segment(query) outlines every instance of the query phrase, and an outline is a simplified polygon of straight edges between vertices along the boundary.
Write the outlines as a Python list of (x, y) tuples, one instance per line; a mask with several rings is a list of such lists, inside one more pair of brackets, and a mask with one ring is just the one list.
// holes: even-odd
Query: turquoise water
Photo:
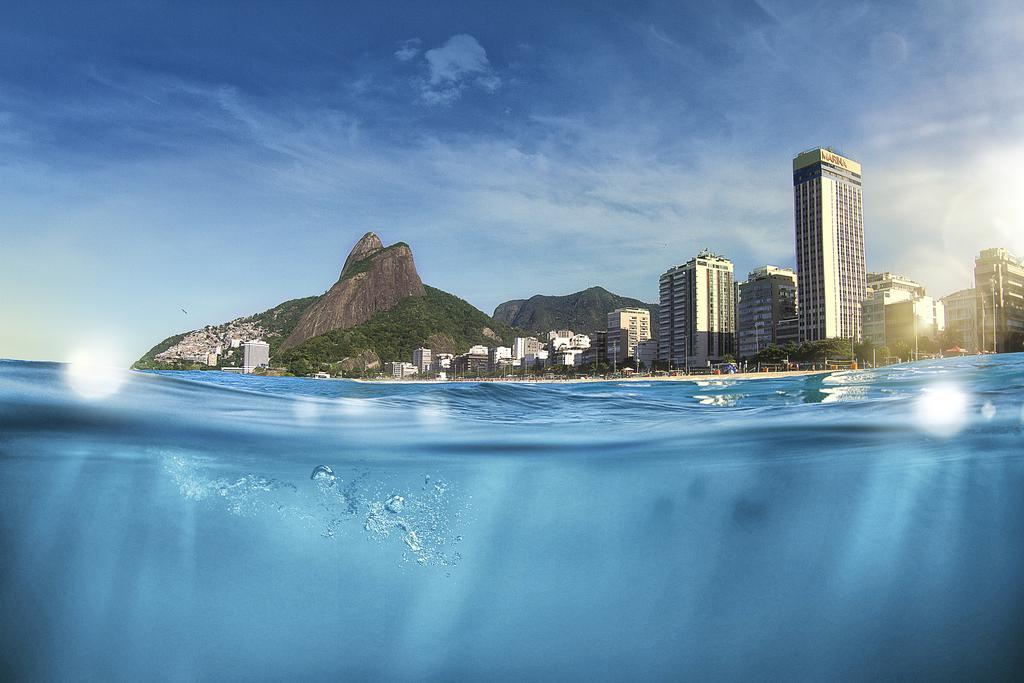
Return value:
[(191, 373), (100, 375), (57, 364), (0, 361), (0, 678), (7, 680), (662, 680), (1007, 679), (1024, 667), (1024, 354), (944, 360), (834, 375), (771, 380), (530, 385), (473, 384), (405, 385)]

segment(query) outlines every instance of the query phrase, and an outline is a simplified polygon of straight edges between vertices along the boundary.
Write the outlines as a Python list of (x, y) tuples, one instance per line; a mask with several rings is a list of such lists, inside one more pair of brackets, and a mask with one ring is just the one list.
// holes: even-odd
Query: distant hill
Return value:
[(309, 339), (296, 347), (280, 352), (274, 363), (284, 365), (299, 373), (318, 370), (320, 364), (349, 362), (344, 369), (354, 369), (351, 359), (366, 357), (365, 350), (380, 360), (410, 360), (413, 349), (422, 346), (430, 347), (434, 353), (463, 353), (475, 344), (511, 346), (517, 330), (488, 316), (460, 298), (433, 287), (425, 286), (425, 295), (406, 298), (390, 309), (377, 313), (367, 321), (348, 329), (332, 331)]
[(132, 366), (138, 369), (187, 369), (208, 367), (204, 360), (219, 347), (224, 352), (217, 365), (241, 365), (241, 352), (228, 350), (231, 339), (263, 339), (270, 344), (271, 365), (286, 366), (301, 374), (318, 370), (322, 364), (330, 364), (333, 370), (374, 369), (383, 361), (410, 360), (412, 350), (422, 344), (437, 352), (464, 353), (472, 344), (511, 345), (515, 332), (509, 325), (495, 320), (454, 295), (423, 285), (416, 270), (409, 245), (400, 242), (385, 248), (374, 233), (366, 233), (349, 253), (337, 282), (323, 295), (287, 301), (262, 313), (175, 335), (157, 344)]
[(145, 353), (132, 367), (138, 369), (173, 369), (198, 365), (189, 358), (196, 353), (214, 351), (219, 344), (226, 351), (232, 339), (248, 340), (258, 338), (268, 342), (271, 354), (275, 354), (283, 341), (293, 330), (301, 315), (318, 297), (312, 296), (287, 301), (265, 311), (249, 316), (237, 318), (228, 322), (177, 334), (162, 341)]
[(636, 299), (620, 296), (600, 287), (592, 287), (585, 290), (564, 296), (536, 295), (527, 299), (511, 300), (498, 305), (494, 310), (493, 318), (513, 327), (541, 334), (554, 329), (569, 329), (575, 332), (588, 333), (606, 329), (608, 313), (617, 308), (627, 307), (644, 308), (651, 311), (652, 334), (657, 336), (657, 325), (658, 305), (646, 303)]

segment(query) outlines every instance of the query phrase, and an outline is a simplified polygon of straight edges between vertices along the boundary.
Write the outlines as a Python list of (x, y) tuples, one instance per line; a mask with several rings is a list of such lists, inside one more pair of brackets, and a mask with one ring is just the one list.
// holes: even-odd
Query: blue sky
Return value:
[(7, 5), (0, 27), (0, 357), (62, 359), (86, 345), (125, 365), (166, 335), (262, 310), (288, 298), (320, 293), (332, 284), (351, 245), (366, 230), (411, 244), (424, 281), (461, 296), (487, 312), (503, 300), (541, 293), (564, 294), (592, 285), (654, 301), (659, 273), (707, 246), (733, 259), (740, 274), (764, 263), (793, 265), (790, 159), (800, 150), (826, 143), (844, 151), (864, 165), (866, 242), (870, 269), (905, 272), (938, 296), (970, 284), (974, 253), (990, 245), (1024, 252), (1024, 6), (1014, 2), (794, 3), (764, 2), (503, 3), (92, 3)]

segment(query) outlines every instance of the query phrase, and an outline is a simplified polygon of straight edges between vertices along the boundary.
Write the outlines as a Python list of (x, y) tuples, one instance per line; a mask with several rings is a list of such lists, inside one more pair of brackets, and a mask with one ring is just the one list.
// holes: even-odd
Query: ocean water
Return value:
[(57, 364), (0, 361), (0, 677), (4, 680), (757, 680), (1012, 679), (1024, 669), (1024, 354), (950, 359), (826, 376), (778, 379), (531, 385), (475, 384), (383, 384), (194, 373), (103, 373)]

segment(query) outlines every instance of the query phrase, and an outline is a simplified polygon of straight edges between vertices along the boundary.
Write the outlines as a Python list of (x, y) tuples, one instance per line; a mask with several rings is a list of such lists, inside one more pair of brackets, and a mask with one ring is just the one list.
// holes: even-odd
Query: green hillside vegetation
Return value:
[[(259, 323), (267, 332), (263, 340), (269, 344), (271, 355), (275, 353), (284, 339), (291, 333), (303, 311), (319, 297), (311, 296), (287, 301), (242, 320)], [(193, 363), (165, 363), (156, 361), (155, 356), (181, 341), (189, 332), (184, 332), (163, 340), (152, 348), (132, 365), (133, 369), (209, 369), (207, 365)]]
[[(462, 299), (432, 287), (425, 286), (426, 294), (405, 299), (392, 308), (378, 313), (362, 324), (345, 330), (335, 330), (307, 340), (298, 346), (271, 358), (273, 366), (286, 366), (292, 374), (307, 374), (327, 365), (355, 356), (365, 350), (373, 351), (383, 361), (409, 361), (414, 348), (431, 345), (431, 340), (444, 339), (450, 340), (452, 352), (463, 353), (476, 344), (510, 346), (517, 334), (512, 327), (491, 318)], [(483, 333), (487, 327), (495, 334), (494, 338)], [(435, 348), (435, 352), (447, 350)]]
[(138, 360), (131, 366), (136, 369), (156, 369), (156, 366), (162, 366), (167, 364), (161, 364), (154, 360), (155, 356), (173, 346), (182, 340), (189, 332), (184, 332), (167, 338), (160, 342), (149, 350)]
[(617, 295), (601, 287), (592, 287), (585, 290), (564, 296), (537, 295), (525, 300), (515, 300), (503, 303), (496, 308), (494, 314), (495, 319), (517, 328), (540, 334), (557, 329), (569, 329), (579, 333), (590, 333), (607, 328), (607, 314), (617, 308), (644, 308), (651, 312), (652, 337), (657, 338), (658, 306), (627, 297)]

